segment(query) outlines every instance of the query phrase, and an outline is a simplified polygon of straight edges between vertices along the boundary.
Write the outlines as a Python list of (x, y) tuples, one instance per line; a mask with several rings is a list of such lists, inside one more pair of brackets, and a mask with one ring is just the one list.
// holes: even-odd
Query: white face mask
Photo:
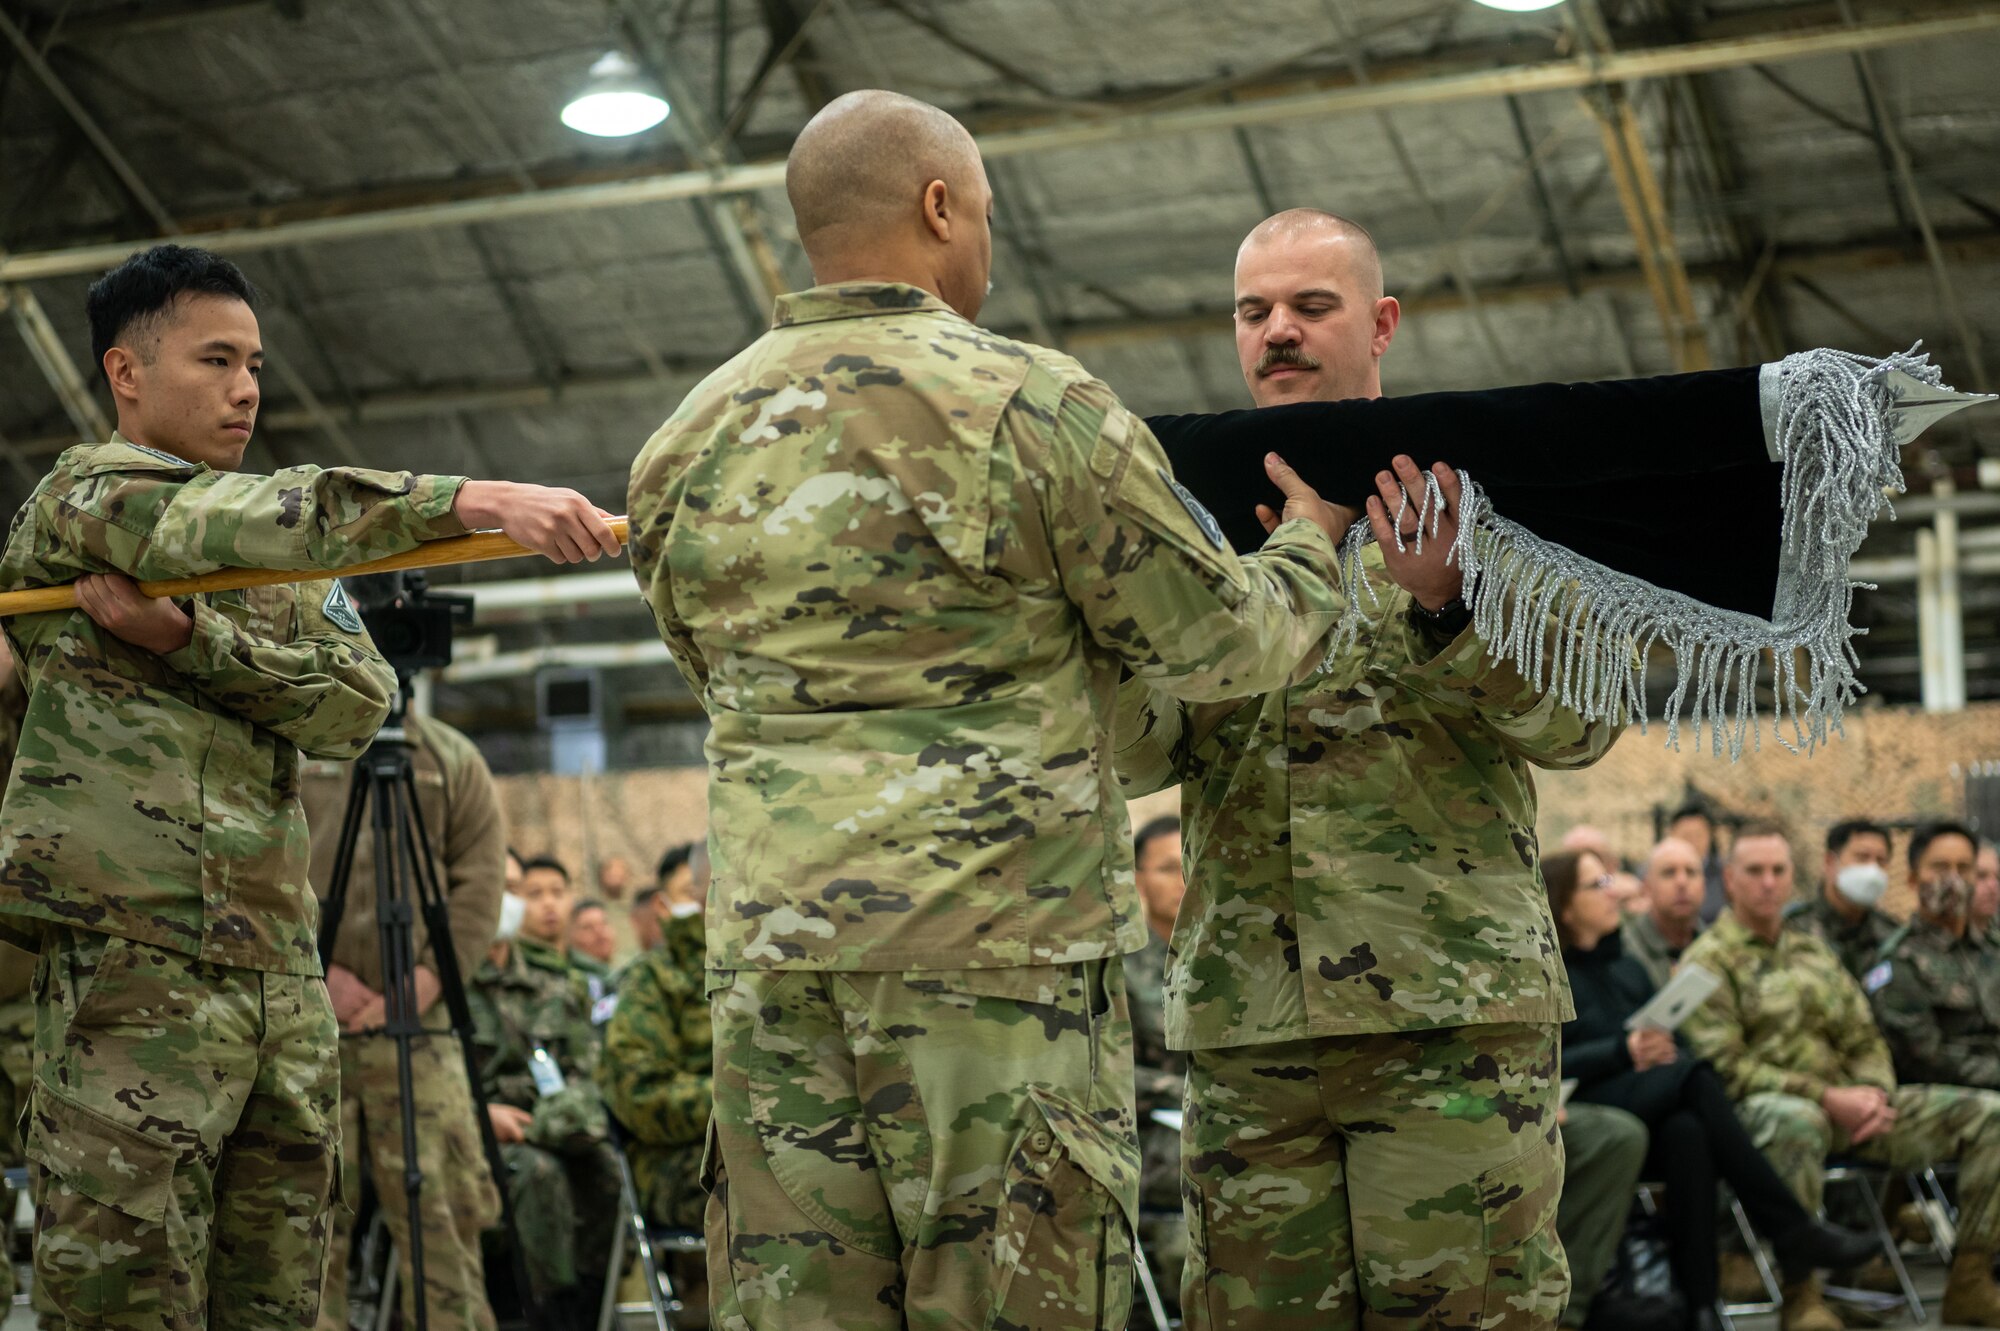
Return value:
[(678, 901), (670, 904), (668, 910), (670, 917), (674, 919), (684, 919), (699, 914), (703, 908), (702, 903), (691, 901)]
[(1841, 868), (1836, 875), (1836, 887), (1840, 894), (1853, 904), (1870, 909), (1881, 900), (1887, 889), (1889, 881), (1886, 873), (1881, 867), (1871, 864), (1856, 864)]
[(526, 914), (526, 901), (510, 891), (503, 894), (495, 937), (496, 941), (509, 941), (517, 936)]

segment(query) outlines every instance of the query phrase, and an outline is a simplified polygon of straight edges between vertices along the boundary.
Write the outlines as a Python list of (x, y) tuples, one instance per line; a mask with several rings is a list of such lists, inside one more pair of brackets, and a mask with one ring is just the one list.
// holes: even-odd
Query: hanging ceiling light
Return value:
[(600, 137), (619, 137), (637, 134), (658, 124), (669, 115), (670, 105), (647, 84), (636, 65), (620, 52), (611, 51), (594, 63), (584, 90), (564, 107), (560, 118), (570, 129)]
[(1550, 8), (1563, 2), (1563, 0), (1478, 0), (1479, 3), (1495, 9), (1513, 12), (1530, 12)]

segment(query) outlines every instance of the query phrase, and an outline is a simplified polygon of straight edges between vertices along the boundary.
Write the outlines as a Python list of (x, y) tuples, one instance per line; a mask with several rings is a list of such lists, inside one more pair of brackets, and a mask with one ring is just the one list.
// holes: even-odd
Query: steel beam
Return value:
[(99, 403), (92, 397), (86, 379), (55, 331), (34, 292), (23, 286), (10, 286), (0, 291), (0, 302), (5, 305), (40, 371), (56, 393), (79, 438), (63, 441), (63, 448), (74, 442), (102, 442), (109, 439), (113, 430)]
[[(2000, 32), (2000, 0), (1970, 0), (1947, 10), (1843, 24), (1781, 28), (1771, 31), (1467, 72), (1391, 79), (1381, 74), (1368, 86), (1338, 86), (1257, 98), (1238, 88), (1233, 101), (1155, 108), (1143, 103), (978, 136), (983, 152), (996, 157), (1339, 116), (1411, 106), (1448, 104), (1515, 95), (1583, 90), (1604, 81), (1631, 83), (1921, 42), (1956, 41)], [(734, 194), (782, 186), (784, 163), (774, 160), (651, 174), (635, 178), (260, 225), (248, 225), (187, 235), (184, 241), (229, 253), (606, 208)], [(124, 258), (138, 242), (124, 241), (0, 257), (0, 282), (97, 271)]]

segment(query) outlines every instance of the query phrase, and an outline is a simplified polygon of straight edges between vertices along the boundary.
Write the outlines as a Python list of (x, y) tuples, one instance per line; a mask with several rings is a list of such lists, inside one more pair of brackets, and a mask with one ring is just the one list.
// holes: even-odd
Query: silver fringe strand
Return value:
[[(1862, 693), (1851, 616), (1854, 590), (1847, 569), (1870, 524), (1904, 486), (1884, 375), (1898, 369), (1929, 386), (1942, 387), (1942, 373), (1914, 349), (1879, 360), (1824, 348), (1789, 356), (1776, 367), (1775, 411), (1766, 411), (1767, 438), (1783, 468), (1783, 526), (1779, 582), (1772, 620), (1721, 609), (1597, 564), (1493, 512), (1482, 487), (1461, 470), (1462, 498), (1450, 560), (1462, 567), (1474, 628), (1495, 657), (1512, 663), (1536, 689), (1555, 689), (1561, 703), (1589, 720), (1647, 726), (1645, 663), (1655, 643), (1674, 657), (1677, 681), (1664, 706), (1668, 746), (1677, 749), (1684, 715), (1699, 749), (1706, 724), (1714, 754), (1740, 758), (1746, 739), (1761, 748), (1757, 688), (1770, 655), (1774, 734), (1789, 750), (1808, 753), (1842, 729), (1843, 710)], [(1340, 555), (1348, 605), (1329, 657), (1352, 642), (1362, 623), (1362, 597), (1379, 602), (1362, 569), (1362, 552), (1374, 536), (1365, 520), (1348, 531)], [(1397, 511), (1396, 544), (1402, 550), (1401, 517), (1417, 503), (1416, 552), (1440, 533), (1444, 499), (1437, 478), (1429, 474), (1420, 501), (1405, 493)]]

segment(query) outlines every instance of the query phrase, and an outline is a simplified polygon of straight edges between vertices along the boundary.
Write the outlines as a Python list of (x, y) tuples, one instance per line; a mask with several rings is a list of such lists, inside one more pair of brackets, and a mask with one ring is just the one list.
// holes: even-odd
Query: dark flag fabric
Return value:
[[(1859, 695), (1848, 562), (1902, 480), (1898, 451), (1934, 420), (1983, 399), (1945, 388), (1940, 370), (1914, 351), (1878, 360), (1831, 350), (1808, 351), (1765, 366), (1599, 383), (1553, 384), (1149, 418), (1178, 479), (1213, 515), (1236, 550), (1254, 550), (1265, 537), (1254, 508), (1275, 499), (1261, 460), (1276, 451), (1330, 502), (1360, 508), (1396, 454), (1457, 469), (1464, 490), (1456, 548), (1475, 628), (1490, 649), (1592, 719), (1645, 723), (1645, 654), (1657, 643), (1673, 655), (1677, 682), (1664, 704), (1668, 743), (1676, 743), (1682, 719), (1733, 756), (1761, 736), (1756, 713), (1759, 682), (1771, 688), (1779, 740), (1807, 752), (1839, 729), (1843, 709)], [(1342, 543), (1343, 582), (1361, 596), (1360, 553), (1373, 536), (1365, 520)], [(1405, 496), (1419, 512), (1420, 539), (1435, 531), (1443, 496), (1433, 478), (1424, 494)], [(1351, 596), (1343, 632), (1358, 629), (1362, 604)]]

